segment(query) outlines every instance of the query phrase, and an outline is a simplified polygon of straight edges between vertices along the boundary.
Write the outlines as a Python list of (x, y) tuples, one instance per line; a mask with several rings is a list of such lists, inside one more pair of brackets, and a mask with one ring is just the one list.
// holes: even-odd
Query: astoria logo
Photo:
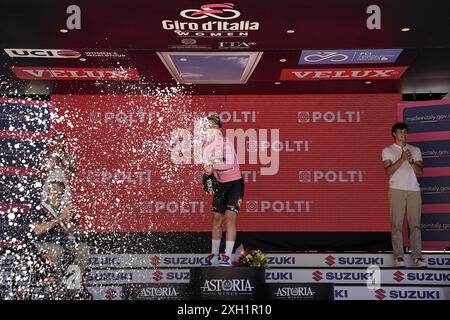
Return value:
[(283, 287), (279, 289), (275, 292), (275, 296), (280, 297), (288, 297), (292, 298), (307, 297), (313, 297), (314, 293), (311, 288), (312, 287)]
[(239, 293), (252, 292), (254, 288), (248, 279), (233, 279), (229, 280), (219, 279), (214, 279), (210, 280), (205, 280), (204, 284), (201, 288), (204, 293), (218, 292), (231, 293)]
[(177, 297), (178, 293), (175, 288), (171, 287), (160, 287), (156, 288), (152, 287), (146, 287), (148, 288), (143, 288), (139, 293), (139, 297)]

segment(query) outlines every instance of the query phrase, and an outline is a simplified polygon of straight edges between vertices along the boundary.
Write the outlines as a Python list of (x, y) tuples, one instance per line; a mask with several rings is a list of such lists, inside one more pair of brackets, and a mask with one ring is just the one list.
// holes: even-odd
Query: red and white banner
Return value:
[(117, 80), (139, 80), (140, 78), (137, 68), (72, 68), (50, 67), (20, 67), (14, 66), (10, 68), (18, 78), (30, 80)]
[(372, 80), (399, 79), (407, 69), (407, 67), (380, 67), (376, 68), (327, 68), (305, 69), (283, 69), (280, 76), (280, 80)]
[[(386, 232), (390, 230), (387, 193), (388, 181), (381, 164), (381, 149), (392, 143), (390, 129), (396, 118), (396, 105), (402, 97), (398, 94), (330, 95), (315, 95), (257, 96), (251, 95), (229, 96), (183, 96), (175, 101), (168, 96), (53, 96), (52, 101), (60, 114), (66, 119), (56, 128), (66, 133), (71, 152), (75, 153), (78, 164), (78, 175), (73, 184), (73, 200), (86, 228), (97, 231), (116, 232), (175, 231), (211, 231), (211, 196), (204, 194), (201, 181), (202, 165), (194, 162), (176, 165), (171, 160), (169, 149), (169, 133), (184, 128), (194, 136), (193, 114), (198, 111), (214, 111), (219, 113), (223, 121), (223, 131), (236, 129), (255, 133), (256, 141), (235, 141), (235, 149), (245, 151), (241, 168), (246, 182), (244, 200), (238, 218), (239, 231)], [(268, 151), (269, 159), (258, 152), (251, 163), (249, 150)], [(263, 175), (263, 169), (270, 166), (276, 169), (276, 175)]]

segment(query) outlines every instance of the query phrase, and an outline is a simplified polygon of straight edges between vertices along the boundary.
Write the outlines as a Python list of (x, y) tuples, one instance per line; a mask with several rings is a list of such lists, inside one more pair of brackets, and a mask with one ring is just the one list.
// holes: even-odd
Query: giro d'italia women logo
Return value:
[(185, 18), (198, 20), (199, 19), (204, 19), (210, 17), (222, 20), (228, 20), (237, 18), (241, 15), (239, 11), (233, 9), (234, 5), (233, 3), (225, 3), (221, 4), (206, 4), (201, 6), (200, 9), (187, 9), (180, 12), (180, 15)]

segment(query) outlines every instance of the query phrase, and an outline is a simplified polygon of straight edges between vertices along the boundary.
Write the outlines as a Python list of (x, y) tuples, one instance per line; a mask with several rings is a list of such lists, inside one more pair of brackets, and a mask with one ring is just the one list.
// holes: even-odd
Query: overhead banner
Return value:
[[(196, 161), (195, 124), (196, 115), (218, 112), (223, 122), (223, 134), (233, 140), (245, 182), (245, 193), (238, 219), (239, 231), (389, 232), (389, 215), (387, 195), (388, 181), (380, 163), (381, 149), (391, 143), (390, 128), (395, 119), (395, 106), (400, 100), (399, 94), (363, 95), (216, 96), (184, 96), (175, 101), (172, 96), (53, 96), (52, 101), (66, 120), (58, 126), (66, 135), (78, 162), (78, 177), (73, 183), (73, 201), (87, 228), (94, 231), (116, 232), (177, 231), (210, 231), (211, 207), (212, 198), (203, 192), (202, 180), (203, 170), (202, 164)], [(184, 142), (194, 147), (186, 154), (182, 164), (175, 164), (172, 157), (180, 155), (178, 144), (182, 139), (171, 140), (171, 134), (187, 133)]]
[(18, 78), (29, 80), (110, 80), (114, 81), (133, 80), (139, 80), (140, 76), (136, 68), (71, 68), (49, 67), (24, 67), (12, 66), (11, 69)]
[(302, 50), (299, 62), (300, 65), (323, 64), (351, 64), (394, 63), (403, 50), (404, 49), (360, 49), (344, 50), (336, 49), (338, 50), (329, 49), (327, 50)]
[[(421, 187), (422, 203), (422, 219), (421, 224), (423, 249), (442, 250), (450, 247), (450, 149), (450, 99), (408, 103), (402, 103), (398, 105), (398, 120), (408, 124), (408, 142), (420, 148), (422, 153), (424, 165), (423, 175), (418, 178)], [(405, 245), (409, 245), (408, 238), (404, 237)]]
[(295, 80), (299, 81), (312, 80), (382, 80), (399, 79), (407, 69), (407, 67), (380, 67), (370, 68), (339, 68), (293, 69), (282, 69), (280, 77), (280, 80)]

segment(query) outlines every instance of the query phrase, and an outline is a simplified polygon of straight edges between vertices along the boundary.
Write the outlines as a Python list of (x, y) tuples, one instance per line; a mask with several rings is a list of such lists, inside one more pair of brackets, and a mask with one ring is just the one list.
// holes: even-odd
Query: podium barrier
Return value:
[(272, 300), (334, 300), (334, 285), (330, 283), (266, 283), (264, 287), (264, 295), (263, 299)]
[(191, 295), (191, 299), (196, 300), (253, 300), (265, 298), (265, 271), (263, 268), (249, 267), (201, 267), (190, 269), (190, 279), (189, 288)]

